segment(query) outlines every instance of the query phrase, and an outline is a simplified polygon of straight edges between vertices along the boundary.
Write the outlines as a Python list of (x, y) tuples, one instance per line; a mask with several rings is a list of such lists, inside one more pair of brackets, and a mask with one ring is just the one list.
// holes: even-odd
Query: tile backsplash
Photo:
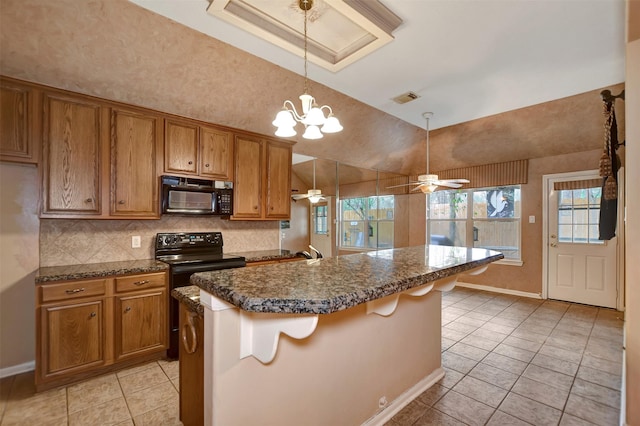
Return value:
[[(232, 221), (209, 217), (164, 216), (159, 220), (84, 220), (40, 219), (40, 267), (154, 258), (155, 237), (157, 233), (172, 232), (196, 232), (219, 231), (223, 233), (224, 253), (233, 253), (245, 251), (279, 249), (279, 221)], [(131, 248), (131, 236), (141, 236), (141, 248)]]

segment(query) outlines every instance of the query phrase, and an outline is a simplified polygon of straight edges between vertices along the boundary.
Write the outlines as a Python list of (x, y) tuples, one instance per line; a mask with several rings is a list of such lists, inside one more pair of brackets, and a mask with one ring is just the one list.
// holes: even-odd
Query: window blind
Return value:
[(568, 181), (554, 182), (554, 191), (564, 190), (587, 189), (587, 188), (602, 187), (602, 178), (597, 178), (593, 179), (580, 180), (572, 181)]
[[(471, 182), (468, 184), (464, 184), (462, 188), (474, 188), (493, 187), (522, 184), (528, 183), (528, 160), (517, 160), (513, 161), (451, 169), (437, 172), (439, 179), (466, 179)], [(438, 189), (448, 189), (445, 186)]]

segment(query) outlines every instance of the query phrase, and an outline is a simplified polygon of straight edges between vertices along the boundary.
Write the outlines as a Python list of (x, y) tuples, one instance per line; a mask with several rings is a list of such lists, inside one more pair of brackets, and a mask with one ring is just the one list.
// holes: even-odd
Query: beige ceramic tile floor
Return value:
[(35, 394), (33, 371), (1, 380), (0, 413), (2, 426), (17, 425), (89, 425), (93, 426), (112, 425), (180, 425), (178, 399), (178, 362), (162, 361), (145, 364), (92, 379), (66, 387)]
[[(561, 302), (536, 300), (460, 288), (443, 294), (442, 325), (442, 346), (445, 377), (402, 410), (389, 422), (387, 426), (452, 425), (595, 425), (613, 426), (618, 424), (620, 401), (622, 342), (622, 314), (617, 311)], [(178, 362), (159, 361), (124, 370), (63, 388), (34, 395), (33, 372), (0, 380), (0, 425), (179, 425), (178, 390)]]
[(616, 426), (619, 422), (622, 361), (622, 313), (612, 310), (554, 301), (544, 301), (459, 288), (443, 294), (442, 313), (442, 363), (446, 373), (444, 378), (398, 413), (386, 426), (455, 425), (591, 425)]

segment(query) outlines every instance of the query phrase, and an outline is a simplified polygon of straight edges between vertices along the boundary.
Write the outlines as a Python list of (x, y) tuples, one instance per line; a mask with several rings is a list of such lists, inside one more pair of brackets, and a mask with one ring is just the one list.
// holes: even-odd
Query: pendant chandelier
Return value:
[[(297, 134), (294, 128), (298, 122), (305, 124), (305, 131), (302, 137), (306, 139), (319, 139), (323, 137), (323, 133), (333, 133), (340, 132), (343, 128), (339, 121), (333, 114), (331, 107), (327, 105), (318, 107), (314, 98), (308, 92), (307, 63), (307, 49), (308, 45), (307, 28), (307, 11), (311, 9), (313, 5), (313, 0), (299, 0), (299, 6), (304, 12), (304, 93), (298, 97), (302, 104), (302, 114), (299, 114), (294, 105), (290, 100), (286, 100), (283, 105), (283, 109), (278, 113), (272, 124), (277, 127), (275, 135), (281, 137), (291, 137)], [(324, 109), (328, 110), (328, 115), (325, 118)]]

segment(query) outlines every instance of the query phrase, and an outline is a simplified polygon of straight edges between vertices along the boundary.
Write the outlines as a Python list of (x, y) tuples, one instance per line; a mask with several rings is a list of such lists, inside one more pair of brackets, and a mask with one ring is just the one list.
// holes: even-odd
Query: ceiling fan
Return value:
[(307, 199), (313, 204), (325, 199), (325, 198), (322, 194), (321, 190), (316, 189), (316, 160), (314, 157), (313, 162), (313, 189), (309, 189), (306, 194), (294, 194), (291, 196), (294, 201), (297, 201), (301, 199)]
[(420, 175), (418, 176), (417, 181), (404, 184), (387, 187), (392, 188), (406, 186), (416, 186), (410, 191), (417, 191), (419, 190), (426, 194), (434, 192), (439, 186), (451, 188), (461, 188), (463, 184), (471, 182), (466, 179), (439, 179), (437, 174), (429, 174), (429, 119), (433, 116), (433, 112), (426, 112), (422, 114), (426, 121), (426, 174)]

